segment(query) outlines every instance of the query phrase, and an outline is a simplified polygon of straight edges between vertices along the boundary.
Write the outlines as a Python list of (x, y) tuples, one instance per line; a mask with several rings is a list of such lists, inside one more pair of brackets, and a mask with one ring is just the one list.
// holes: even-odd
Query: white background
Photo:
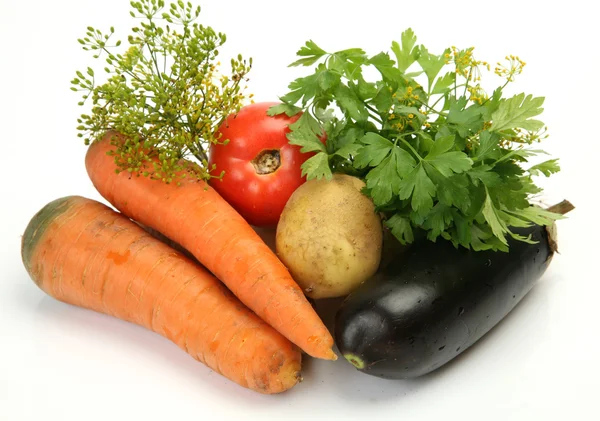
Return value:
[(361, 374), (342, 359), (334, 363), (306, 360), (303, 383), (279, 396), (263, 396), (244, 389), (215, 374), (163, 338), (133, 325), (57, 302), (43, 294), (28, 277), (19, 258), (20, 236), (31, 216), (47, 202), (64, 195), (77, 194), (101, 200), (89, 181), (82, 163), (86, 148), (76, 136), (76, 118), (83, 110), (75, 104), (80, 98), (68, 89), (75, 70), (102, 64), (81, 51), (76, 39), (84, 35), (86, 25), (104, 28), (114, 25), (122, 39), (132, 25), (127, 0), (20, 1), (0, 0), (0, 187), (0, 420), (73, 420), (284, 419), (515, 420), (598, 419), (597, 401), (600, 385), (599, 295), (597, 206), (599, 153), (598, 114), (600, 51), (598, 18), (587, 1), (552, 2), (500, 1), (324, 1), (203, 1), (202, 21), (229, 36), (223, 56), (240, 52), (255, 59), (249, 87), (259, 101), (275, 99), (286, 91), (287, 83), (306, 70), (290, 69), (296, 50), (309, 38), (328, 50), (361, 46), (373, 54), (388, 48), (406, 27), (413, 27), (420, 41), (436, 53), (451, 45), (462, 47), (475, 46), (477, 57), (494, 63), (508, 54), (517, 54), (528, 63), (513, 89), (547, 97), (543, 117), (551, 132), (544, 148), (561, 159), (563, 171), (545, 182), (548, 203), (568, 197), (577, 207), (568, 220), (559, 222), (560, 252), (541, 281), (511, 314), (486, 337), (446, 367), (427, 377), (410, 381), (386, 381)]

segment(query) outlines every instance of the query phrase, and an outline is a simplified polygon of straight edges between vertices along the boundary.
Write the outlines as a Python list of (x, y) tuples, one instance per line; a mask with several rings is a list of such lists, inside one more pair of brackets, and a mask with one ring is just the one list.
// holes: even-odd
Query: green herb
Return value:
[(88, 67), (86, 72), (77, 71), (71, 90), (83, 92), (82, 107), (91, 99), (91, 113), (81, 115), (78, 121), (79, 137), (84, 138), (86, 144), (103, 136), (108, 130), (115, 130), (127, 136), (126, 144), (116, 143), (115, 160), (119, 171), (127, 171), (170, 182), (180, 173), (203, 179), (211, 178), (207, 154), (209, 145), (227, 141), (218, 137), (216, 129), (228, 115), (239, 111), (244, 101), (243, 86), (252, 63), (239, 56), (231, 61), (231, 73), (228, 77), (219, 72), (218, 49), (226, 42), (226, 36), (196, 22), (201, 10), (180, 0), (166, 8), (163, 0), (131, 1), (131, 17), (141, 19), (140, 26), (133, 27), (128, 39), (129, 46), (123, 53), (112, 53), (113, 49), (120, 46), (121, 42), (112, 43), (113, 27), (107, 34), (88, 26), (86, 37), (78, 40), (84, 50), (95, 52), (94, 59), (104, 58), (107, 66), (104, 70), (107, 80), (100, 84), (93, 69)]
[[(329, 53), (310, 40), (297, 53), (300, 58), (290, 66), (315, 66), (314, 73), (294, 80), (289, 86), (290, 91), (280, 98), (283, 103), (269, 110), (270, 115), (303, 113), (288, 135), (290, 143), (301, 146), (303, 151), (316, 153), (301, 167), (308, 178), (331, 178), (333, 173), (340, 172), (362, 177), (366, 183), (365, 192), (385, 216), (385, 224), (402, 244), (412, 243), (420, 231), (433, 241), (441, 238), (474, 250), (508, 250), (507, 237), (530, 242), (510, 229), (535, 224), (547, 225), (561, 216), (531, 205), (532, 196), (541, 192), (531, 177), (541, 175), (548, 176), (560, 170), (556, 158), (527, 168), (528, 159), (545, 152), (529, 147), (547, 137), (545, 125), (534, 117), (541, 115), (544, 98), (522, 94), (504, 98), (504, 89), (523, 69), (525, 63), (516, 56), (507, 56), (505, 64), (498, 64), (493, 71), (502, 81), (490, 96), (484, 89), (481, 80), (483, 73), (491, 71), (490, 64), (474, 59), (473, 48), (461, 49), (450, 47), (437, 56), (418, 43), (415, 34), (409, 28), (401, 36), (400, 42), (392, 42), (391, 52), (382, 52), (372, 56), (357, 48)], [(320, 141), (324, 133), (327, 137), (326, 146)], [(366, 77), (373, 73), (379, 77)]]

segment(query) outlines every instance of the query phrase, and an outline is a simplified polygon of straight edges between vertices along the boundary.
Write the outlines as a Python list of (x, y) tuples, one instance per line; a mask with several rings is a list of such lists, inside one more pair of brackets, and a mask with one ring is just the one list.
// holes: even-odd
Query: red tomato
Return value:
[(300, 147), (289, 144), (286, 135), (289, 131), (288, 125), (296, 121), (300, 115), (290, 118), (285, 115), (267, 116), (267, 110), (278, 102), (265, 102), (244, 106), (238, 114), (229, 116), (218, 130), (222, 135), (221, 140), (229, 139), (227, 144), (212, 145), (210, 149), (209, 165), (217, 166), (211, 174), (218, 175), (225, 170), (223, 179), (212, 179), (210, 183), (251, 225), (262, 227), (275, 227), (286, 203), (293, 192), (307, 180), (301, 176), (301, 165), (314, 154), (300, 152)]

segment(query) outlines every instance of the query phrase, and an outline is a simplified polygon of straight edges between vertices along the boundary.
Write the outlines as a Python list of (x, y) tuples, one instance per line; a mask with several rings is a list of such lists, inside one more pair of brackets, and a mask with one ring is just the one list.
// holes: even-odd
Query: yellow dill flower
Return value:
[(494, 72), (499, 76), (504, 78), (509, 82), (513, 81), (515, 76), (522, 73), (524, 66), (527, 64), (517, 56), (511, 55), (504, 57), (508, 63), (504, 65), (498, 62)]

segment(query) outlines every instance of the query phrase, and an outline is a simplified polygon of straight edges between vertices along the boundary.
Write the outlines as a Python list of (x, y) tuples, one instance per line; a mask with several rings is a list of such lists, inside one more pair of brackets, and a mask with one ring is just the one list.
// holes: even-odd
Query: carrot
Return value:
[(44, 292), (61, 301), (116, 317), (137, 324), (160, 334), (218, 373), (247, 388), (266, 394), (283, 392), (296, 384), (300, 379), (301, 357), (300, 350), (241, 303), (223, 284), (207, 271), (167, 245), (154, 238), (131, 220), (98, 202), (78, 196), (70, 196), (58, 199), (46, 205), (30, 220), (22, 239), (22, 260), (30, 276)]
[(246, 305), (260, 317), (308, 354), (314, 357), (333, 360), (337, 358), (333, 350), (333, 338), (287, 269), (253, 229), (208, 183), (184, 178), (179, 186), (175, 183), (169, 184), (124, 172), (116, 173), (114, 158), (107, 153), (115, 149), (112, 141), (123, 141), (124, 137), (115, 132), (108, 132), (104, 137), (93, 142), (86, 153), (86, 166), (88, 174), (99, 193), (122, 213), (139, 222), (160, 232), (189, 251), (210, 271), (219, 279)]

